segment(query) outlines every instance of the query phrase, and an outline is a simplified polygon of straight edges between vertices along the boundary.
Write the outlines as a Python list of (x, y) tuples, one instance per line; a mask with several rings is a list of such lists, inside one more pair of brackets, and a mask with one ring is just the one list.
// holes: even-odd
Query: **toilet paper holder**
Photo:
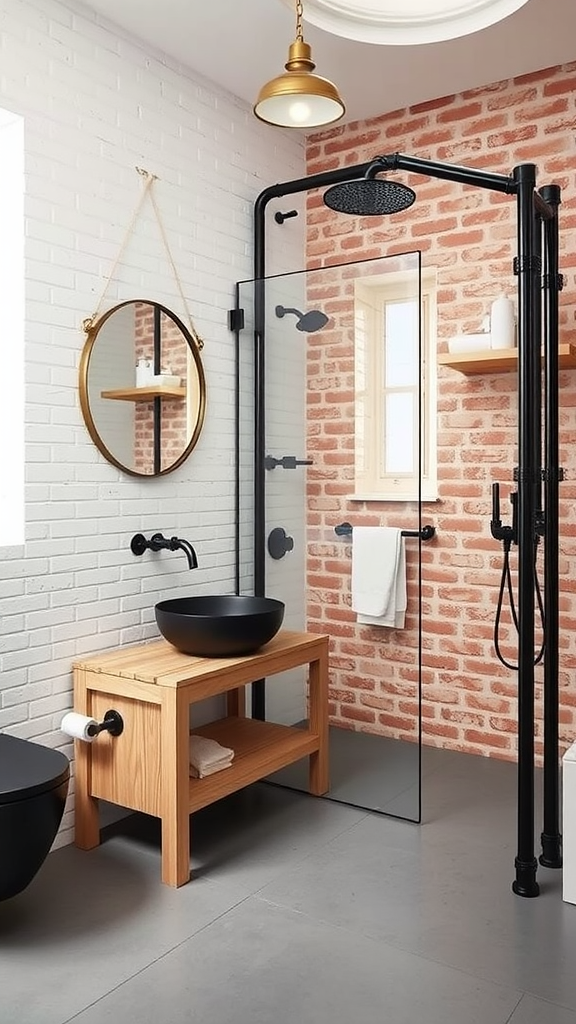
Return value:
[(66, 714), (62, 720), (61, 725), (62, 731), (72, 738), (90, 743), (94, 741), (100, 733), (106, 731), (115, 737), (120, 736), (124, 729), (124, 720), (118, 711), (111, 709), (105, 712), (103, 721), (99, 722), (88, 716), (73, 711)]
[(87, 731), (90, 736), (95, 737), (105, 730), (112, 736), (116, 737), (122, 734), (124, 727), (123, 717), (114, 708), (105, 712), (104, 718), (102, 722), (89, 725)]

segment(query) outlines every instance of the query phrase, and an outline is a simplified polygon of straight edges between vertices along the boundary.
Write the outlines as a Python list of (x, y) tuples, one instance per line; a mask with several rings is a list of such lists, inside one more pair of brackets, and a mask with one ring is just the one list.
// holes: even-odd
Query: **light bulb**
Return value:
[(298, 100), (291, 104), (289, 112), (292, 121), (297, 124), (302, 124), (310, 120), (311, 112), (310, 104), (303, 100)]

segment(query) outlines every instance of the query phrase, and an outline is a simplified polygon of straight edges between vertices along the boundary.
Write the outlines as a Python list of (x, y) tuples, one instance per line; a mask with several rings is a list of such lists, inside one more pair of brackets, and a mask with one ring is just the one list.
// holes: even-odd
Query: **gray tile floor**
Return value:
[[(414, 821), (419, 820), (419, 750), (417, 744), (330, 726), (330, 785), (329, 798), (369, 810), (375, 810)], [(308, 791), (308, 766), (305, 758), (270, 775), (270, 781), (302, 791)], [(437, 748), (423, 748), (422, 765), (423, 777), (436, 769), (437, 764), (444, 765), (447, 752)], [(308, 726), (307, 720), (296, 725)]]
[(515, 847), (515, 768), (502, 762), (448, 754), (424, 775), (424, 825), (415, 825), (266, 784), (253, 786), (192, 817), (192, 883), (176, 891), (160, 884), (159, 823), (137, 815), (106, 828), (100, 848), (88, 853), (69, 847), (53, 852), (27, 892), (0, 905), (0, 1021), (4, 1024), (125, 1024), (420, 1024), (576, 1024), (576, 907), (561, 902), (561, 873), (539, 868), (540, 898), (524, 901), (511, 893)]

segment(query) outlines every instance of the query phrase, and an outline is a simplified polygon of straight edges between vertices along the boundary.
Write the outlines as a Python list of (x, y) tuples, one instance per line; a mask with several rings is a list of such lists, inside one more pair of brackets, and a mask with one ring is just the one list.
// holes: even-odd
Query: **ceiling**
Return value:
[[(347, 106), (345, 121), (361, 119), (576, 59), (576, 0), (528, 0), (524, 7), (495, 26), (459, 39), (419, 46), (377, 46), (345, 40), (306, 24), (306, 4), (304, 0), (304, 35), (312, 47), (318, 73), (336, 82)], [(295, 16), (282, 0), (153, 0), (84, 0), (85, 4), (111, 24), (143, 42), (150, 51), (160, 51), (252, 104), (262, 83), (282, 72), (295, 31)]]

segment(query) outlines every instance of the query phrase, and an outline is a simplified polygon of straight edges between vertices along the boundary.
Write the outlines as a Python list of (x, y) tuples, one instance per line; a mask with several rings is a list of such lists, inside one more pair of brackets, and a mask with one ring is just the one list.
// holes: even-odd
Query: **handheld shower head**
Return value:
[(322, 329), (328, 322), (329, 317), (319, 310), (313, 310), (303, 313), (297, 309), (276, 305), (275, 310), (277, 318), (283, 318), (287, 312), (293, 314), (298, 318), (296, 324), (297, 330), (307, 333), (312, 333)]
[(411, 206), (415, 200), (416, 196), (413, 190), (407, 186), (395, 181), (377, 179), (376, 175), (386, 168), (382, 160), (376, 159), (367, 171), (364, 178), (336, 184), (325, 192), (323, 198), (325, 204), (333, 211), (355, 215), (385, 215), (403, 211)]

